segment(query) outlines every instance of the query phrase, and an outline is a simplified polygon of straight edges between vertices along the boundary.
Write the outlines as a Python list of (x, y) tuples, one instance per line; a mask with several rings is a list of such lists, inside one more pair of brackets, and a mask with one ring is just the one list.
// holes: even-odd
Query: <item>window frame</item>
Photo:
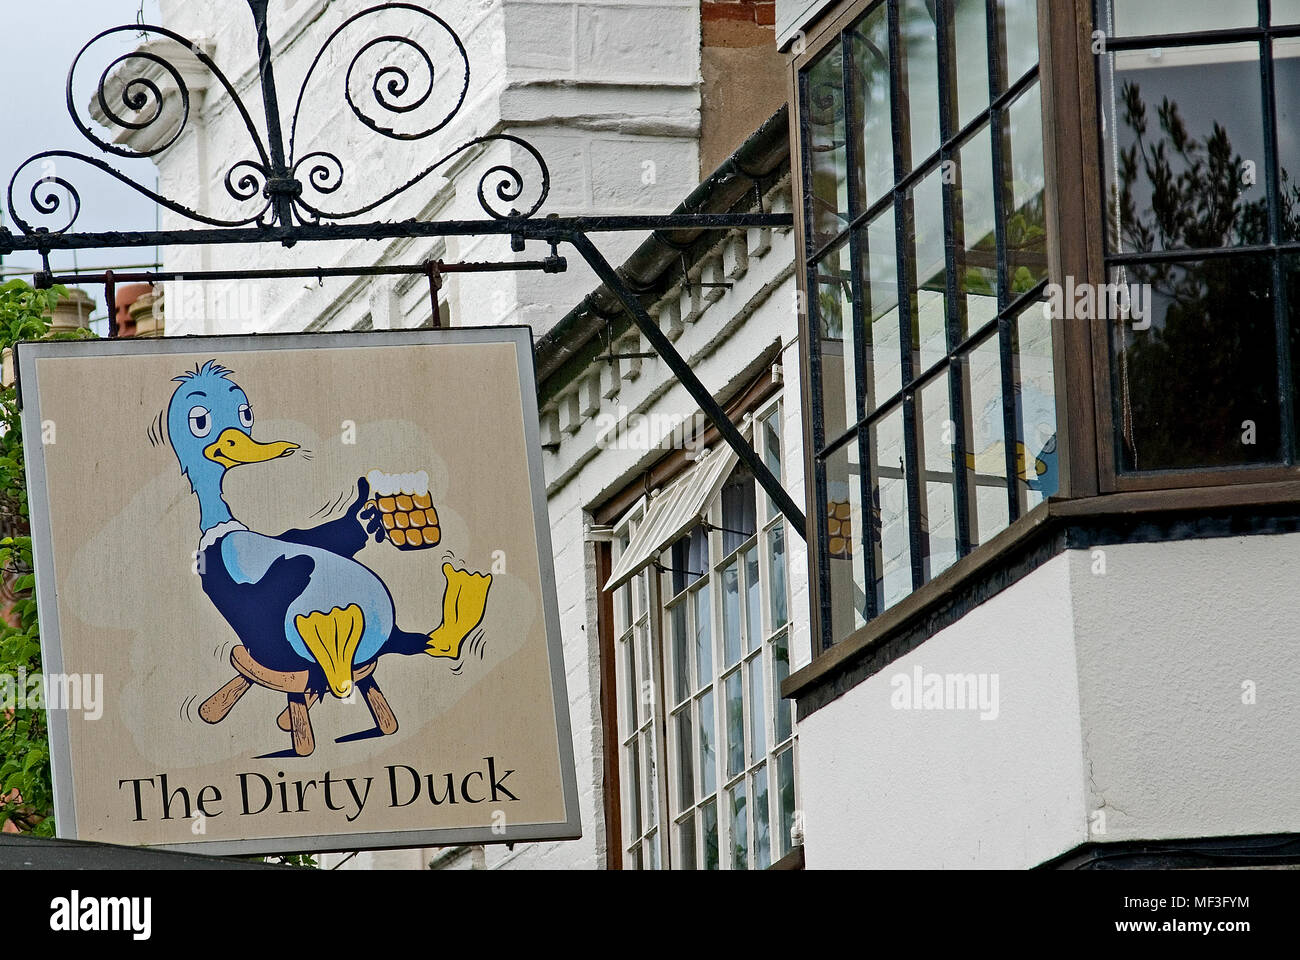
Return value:
[[(599, 590), (611, 607), (616, 758), (621, 786), (610, 798), (618, 808), (619, 828), (609, 847), (620, 850), (620, 866), (635, 867), (628, 851), (642, 844), (641, 868), (649, 869), (645, 855), (647, 786), (637, 774), (641, 832), (634, 839), (627, 816), (629, 745), (634, 735), (641, 744), (648, 724), (652, 724), (655, 759), (656, 838), (660, 869), (679, 869), (679, 827), (687, 818), (699, 822), (699, 810), (712, 801), (716, 821), (719, 869), (733, 869), (729, 801), (732, 789), (744, 784), (746, 803), (746, 869), (759, 869), (754, 858), (755, 814), (751, 791), (759, 769), (767, 782), (768, 868), (799, 847), (792, 837), (790, 849), (782, 849), (778, 765), (789, 753), (795, 789), (795, 823), (798, 816), (798, 737), (792, 704), (782, 699), (775, 654), (778, 643), (785, 642), (787, 676), (793, 669), (791, 643), (794, 631), (788, 521), (753, 480), (755, 499), (755, 531), (723, 555), (722, 489), (708, 502), (704, 570), (673, 595), (673, 570), (662, 561), (672, 550), (672, 544), (615, 591)], [(703, 590), (709, 593), (710, 677), (699, 677), (692, 646), (684, 700), (677, 697), (675, 654), (671, 623), (674, 608), (686, 604), (687, 636), (694, 637), (695, 596)], [(641, 719), (641, 703), (636, 703), (638, 726), (630, 732), (622, 644), (637, 638), (637, 625), (646, 615), (655, 676), (649, 722)], [(734, 564), (738, 573), (741, 650), (735, 664), (725, 662), (722, 573)], [(728, 776), (725, 684), (728, 676), (741, 676), (742, 769)], [(698, 741), (700, 700), (711, 696), (715, 778), (711, 792), (703, 793)], [(783, 473), (789, 448), (783, 415), (784, 399), (777, 392), (760, 399), (746, 417), (746, 432), (755, 432), (771, 416), (781, 431), (781, 461)], [(680, 750), (677, 717), (685, 710), (691, 714), (691, 802), (683, 805), (677, 771)], [(783, 541), (784, 622), (774, 624), (771, 575), (772, 532), (779, 527)], [(614, 546), (647, 516), (647, 500), (642, 496), (611, 525), (610, 567), (619, 560)], [(752, 550), (758, 565), (759, 632), (756, 640), (751, 640), (744, 560)], [(750, 673), (755, 663), (761, 664), (763, 750), (756, 752)], [(703, 869), (704, 832), (694, 828), (695, 869)], [(777, 709), (789, 711), (788, 732), (778, 740)], [(635, 583), (646, 581), (647, 609), (638, 611)], [(618, 593), (626, 588), (632, 619), (625, 624)], [(644, 666), (638, 659), (637, 692), (643, 691)]]
[[(1004, 427), (1007, 437), (1015, 437), (1016, 405), (1007, 400), (1007, 328), (1040, 297), (1046, 283), (1058, 283), (1063, 274), (1059, 244), (1061, 214), (1054, 185), (1060, 182), (1052, 166), (1060, 160), (1049, 149), (1050, 130), (1069, 125), (1071, 117), (1079, 130), (1079, 109), (1062, 111), (1062, 105), (1050, 101), (1051, 94), (1064, 86), (1055, 78), (1062, 73), (1069, 77), (1067, 88), (1079, 84), (1078, 67), (1060, 57), (1048, 62), (1046, 38), (1077, 22), (1063, 15), (1065, 8), (1086, 0), (1037, 0), (1040, 63), (1035, 70), (1018, 77), (1004, 76), (1005, 85), (973, 121), (950, 121), (950, 139), (939, 146), (966, 145), (984, 128), (990, 132), (996, 158), (1001, 146), (992, 135), (997, 129), (997, 117), (1037, 84), (1041, 106), (1044, 153), (1043, 161), (1047, 235), (1047, 276), (1031, 290), (1018, 296), (1002, 290), (994, 320), (967, 332), (964, 341), (949, 350), (941, 364), (904, 374), (902, 396), (910, 391), (918, 399), (924, 387), (939, 378), (948, 378), (951, 405), (960, 359), (994, 332), (1003, 366)], [(835, 240), (820, 243), (816, 251), (808, 251), (808, 194), (812, 182), (805, 155), (802, 73), (835, 43), (853, 22), (883, 0), (849, 0), (825, 14), (790, 58), (788, 93), (791, 110), (791, 164), (795, 203), (796, 281), (799, 293), (800, 364), (808, 387), (802, 391), (804, 474), (808, 481), (807, 516), (820, 519), (825, 511), (821, 493), (819, 459), (830, 451), (835, 442), (814, 434), (813, 364), (815, 290), (811, 288), (810, 264), (841, 243), (853, 245), (855, 229), (864, 228), (883, 199), (866, 206), (847, 223)], [(1096, 400), (1092, 390), (1092, 336), (1066, 338), (1066, 324), (1058, 318), (1051, 319), (1055, 381), (1059, 483), (1055, 498), (1097, 494), (1095, 458), (1096, 445), (1094, 420)], [(821, 571), (828, 568), (827, 537), (821, 522), (809, 522), (808, 551), (810, 608), (813, 612), (811, 636), (813, 660), (868, 633), (897, 608), (910, 608), (909, 600), (940, 578), (949, 583), (948, 571), (969, 571), (968, 557), (993, 553), (983, 544), (968, 552), (959, 541), (957, 561), (938, 577), (924, 578), (917, 586), (915, 570), (911, 594), (880, 610), (871, 599), (872, 617), (850, 634), (834, 642), (826, 625), (831, 617), (831, 601), (823, 589)], [(915, 403), (898, 405), (891, 397), (861, 420), (859, 433), (865, 437), (871, 423), (878, 423), (900, 408), (906, 416), (914, 416)], [(886, 199), (901, 190), (912, 190), (930, 175), (914, 164), (909, 174), (900, 180), (896, 169)], [(1014, 529), (1036, 510), (1026, 510), (1018, 501), (1017, 483), (1008, 483), (1009, 529)], [(958, 512), (964, 510), (974, 491), (968, 491), (964, 469), (953, 471)], [(1006, 439), (1007, 477), (1016, 475), (1015, 440)], [(1067, 386), (1067, 370), (1086, 370), (1087, 380), (1080, 386)], [(1090, 429), (1066, 429), (1066, 421), (1082, 414)], [(964, 423), (958, 421), (954, 445), (961, 449), (964, 443)], [(957, 517), (958, 539), (972, 525)], [(909, 514), (920, 506), (909, 489)], [(1077, 447), (1086, 442), (1085, 452), (1067, 449), (1067, 442)], [(1080, 470), (1077, 464), (1094, 461), (1092, 470)], [(899, 250), (900, 281), (905, 274), (902, 254)], [(912, 545), (913, 567), (918, 566), (916, 544)], [(916, 476), (916, 463), (909, 463), (908, 476)], [(947, 77), (941, 50), (940, 77)], [(999, 235), (1003, 212), (999, 204), (997, 212)], [(1003, 180), (995, 169), (995, 192)], [(874, 584), (875, 572), (868, 568), (867, 579)], [(863, 459), (869, 446), (859, 440)], [(1000, 533), (989, 542), (1006, 540)], [(963, 419), (969, 419), (973, 411), (965, 410)], [(849, 170), (850, 191), (855, 177)], [(948, 370), (935, 373), (943, 363)], [(852, 439), (838, 438), (851, 446)], [(1003, 260), (1001, 239), (999, 260)], [(1074, 275), (1088, 275), (1084, 269)]]
[[(809, 527), (807, 588), (813, 617), (812, 661), (785, 689), (797, 697), (821, 676), (832, 674), (965, 583), (970, 582), (1062, 517), (1234, 506), (1283, 502), (1300, 494), (1300, 465), (1235, 467), (1125, 474), (1117, 468), (1109, 332), (1104, 318), (1082, 323), (1052, 318), (1056, 398), (1059, 487), (1050, 504), (1042, 504), (888, 610), (828, 648), (822, 648), (820, 626), (831, 607), (823, 592), (819, 571), (825, 566), (825, 532), (815, 523)], [(1094, 0), (1038, 0), (1039, 71), (1042, 111), (1049, 283), (1062, 284), (1066, 276), (1089, 283), (1106, 283), (1105, 217), (1105, 171), (1101, 158), (1099, 57), (1093, 52)], [(805, 166), (803, 121), (800, 112), (800, 72), (820, 56), (851, 22), (866, 12), (878, 0), (847, 0), (830, 8), (793, 49), (789, 61), (787, 92), (792, 106), (790, 127), (793, 187), (795, 199), (796, 282), (799, 290), (800, 365), (806, 376), (811, 369), (813, 338), (804, 207), (810, 172)], [(814, 478), (818, 454), (812, 433), (814, 399), (810, 389), (802, 392), (804, 476)], [(1271, 38), (1300, 36), (1300, 25), (1269, 28)], [(1259, 39), (1263, 29), (1247, 28), (1246, 39)], [(818, 516), (816, 503), (808, 504), (809, 517)], [(809, 501), (815, 500), (815, 485), (808, 483)]]
[[(1087, 56), (1079, 58), (1078, 81), (1090, 89), (1090, 109), (1080, 116), (1082, 141), (1092, 160), (1090, 173), (1097, 195), (1086, 215), (1095, 228), (1089, 253), (1091, 283), (1105, 283), (1111, 264), (1161, 261), (1188, 264), (1219, 256), (1247, 256), (1254, 252), (1274, 258), (1275, 290), (1280, 259), (1288, 254), (1300, 255), (1300, 241), (1278, 244), (1276, 195), (1277, 139), (1276, 92), (1272, 40), (1300, 37), (1300, 25), (1264, 26), (1268, 0), (1257, 0), (1260, 18), (1254, 26), (1168, 34), (1106, 38), (1107, 52), (1149, 49), (1158, 38), (1162, 47), (1196, 46), (1255, 41), (1261, 45), (1263, 111), (1267, 189), (1271, 214), (1270, 243), (1262, 247), (1237, 247), (1114, 255), (1107, 248), (1104, 225), (1106, 189), (1106, 166), (1101, 162), (1102, 78), (1097, 66), (1102, 55), (1093, 54), (1091, 34), (1087, 37)], [(1295, 436), (1294, 411), (1288, 411), (1292, 391), (1279, 388), (1279, 417), (1284, 460), (1289, 456), (1292, 463), (1122, 472), (1116, 456), (1117, 430), (1114, 415), (1114, 387), (1111, 375), (1111, 331), (1105, 318), (1094, 318), (1090, 325), (1093, 354), (1096, 426), (1106, 425), (1107, 429), (1095, 429), (1100, 493), (1131, 493), (1275, 483), (1300, 479), (1300, 458), (1296, 457), (1300, 439)], [(1294, 357), (1283, 357), (1291, 338), (1282, 335), (1281, 326), (1287, 323), (1284, 302), (1274, 297), (1275, 323), (1279, 336), (1278, 375), (1292, 375)], [(1081, 35), (1089, 30), (1100, 31), (1095, 0), (1066, 0), (1075, 5)], [(1092, 185), (1084, 182), (1090, 194)]]

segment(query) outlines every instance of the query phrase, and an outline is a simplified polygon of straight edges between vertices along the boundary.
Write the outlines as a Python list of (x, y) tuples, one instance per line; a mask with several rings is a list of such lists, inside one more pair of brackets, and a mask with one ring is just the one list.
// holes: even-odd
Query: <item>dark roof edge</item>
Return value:
[[(673, 210), (674, 214), (727, 212), (753, 190), (755, 184), (769, 177), (789, 159), (788, 107), (784, 105), (751, 135), (706, 179), (702, 182)], [(623, 313), (622, 306), (604, 284), (594, 290), (536, 341), (536, 368), (539, 387), (599, 333), (604, 331), (608, 317)], [(694, 243), (704, 231), (674, 231), (671, 244), (654, 232), (636, 249), (618, 270), (634, 290), (644, 290), (652, 286), (668, 268), (680, 262), (683, 247)]]

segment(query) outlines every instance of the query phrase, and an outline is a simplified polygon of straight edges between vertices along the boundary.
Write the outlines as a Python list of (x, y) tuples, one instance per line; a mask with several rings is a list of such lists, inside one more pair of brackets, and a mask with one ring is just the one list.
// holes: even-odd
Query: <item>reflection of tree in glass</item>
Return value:
[[(1121, 321), (1115, 327), (1119, 366), (1119, 402), (1125, 467), (1132, 470), (1226, 465), (1274, 459), (1278, 442), (1275, 335), (1273, 314), (1271, 261), (1266, 255), (1179, 263), (1152, 263), (1130, 266), (1110, 279), (1123, 283), (1150, 285), (1154, 294), (1150, 330), (1133, 332)], [(1228, 131), (1218, 121), (1204, 140), (1191, 136), (1176, 103), (1164, 97), (1156, 110), (1158, 135), (1151, 137), (1147, 106), (1136, 83), (1126, 82), (1121, 90), (1122, 121), (1133, 134), (1133, 143), (1119, 151), (1110, 222), (1121, 224), (1123, 249), (1139, 251), (1206, 248), (1269, 243), (1268, 199), (1245, 200), (1251, 185), (1246, 159), (1234, 151)], [(1284, 171), (1281, 176), (1283, 231), (1297, 227), (1300, 190)], [(1244, 422), (1250, 420), (1256, 427), (1255, 445), (1242, 445)], [(1134, 189), (1140, 178), (1150, 191), (1149, 202), (1140, 207)]]

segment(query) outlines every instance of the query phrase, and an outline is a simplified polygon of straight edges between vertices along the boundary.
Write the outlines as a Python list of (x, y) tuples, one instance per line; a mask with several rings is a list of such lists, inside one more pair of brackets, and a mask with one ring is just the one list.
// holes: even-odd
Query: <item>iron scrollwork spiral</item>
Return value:
[[(156, 158), (178, 142), (189, 125), (194, 103), (184, 69), (162, 49), (177, 44), (214, 79), (234, 108), (251, 143), (252, 155), (233, 164), (221, 180), (235, 212), (223, 215), (195, 210), (139, 183), (100, 158), (68, 150), (47, 150), (24, 161), (9, 182), (7, 200), (12, 223), (25, 234), (65, 233), (74, 227), (82, 208), (82, 196), (62, 167), (63, 160), (90, 166), (186, 219), (217, 227), (259, 226), (290, 228), (296, 223), (348, 220), (370, 212), (411, 189), (467, 152), (505, 146), (511, 155), (490, 166), (477, 184), (477, 198), (484, 211), (494, 219), (529, 218), (541, 208), (550, 191), (549, 169), (538, 150), (522, 138), (501, 132), (476, 136), (439, 157), (397, 187), (370, 201), (344, 209), (331, 209), (327, 200), (345, 185), (345, 164), (333, 151), (317, 149), (298, 155), (299, 123), (311, 84), (326, 56), (346, 42), (350, 32), (387, 15), (413, 16), (447, 55), (440, 64), (411, 29), (382, 31), (358, 43), (342, 76), (344, 101), (352, 115), (372, 132), (393, 141), (422, 141), (447, 127), (460, 111), (469, 92), (470, 62), (463, 41), (443, 18), (416, 3), (392, 2), (374, 5), (346, 19), (324, 42), (305, 73), (290, 124), (287, 155), (280, 143), (278, 115), (269, 117), (273, 127), (264, 138), (230, 80), (201, 47), (168, 28), (140, 23), (116, 27), (98, 33), (75, 55), (66, 83), (67, 110), (79, 133), (103, 154), (129, 159)], [(93, 99), (102, 123), (130, 134), (131, 144), (106, 139), (83, 117), (74, 97), (74, 82), (90, 51), (103, 41), (129, 33), (141, 33), (151, 42), (113, 58), (99, 75)], [(250, 0), (259, 31), (259, 45), (266, 45), (266, 0)], [(33, 175), (21, 212), (16, 201)], [(524, 170), (536, 165), (536, 187)]]
[[(406, 142), (424, 140), (446, 127), (460, 111), (469, 92), (470, 66), (467, 51), (458, 34), (442, 17), (416, 4), (394, 2), (371, 7), (348, 18), (326, 40), (309, 67), (299, 92), (290, 134), (290, 156), (294, 159), (304, 101), (318, 65), (355, 24), (387, 14), (405, 12), (419, 18), (449, 50), (448, 62), (440, 70), (428, 48), (413, 38), (413, 29), (402, 35), (392, 32), (369, 38), (356, 49), (344, 74), (344, 99), (355, 118), (371, 131), (389, 139)], [(529, 218), (541, 208), (550, 191), (549, 169), (539, 151), (524, 139), (506, 133), (477, 136), (433, 161), (400, 185), (369, 202), (347, 209), (325, 209), (320, 199), (337, 191), (344, 181), (343, 163), (332, 153), (317, 151), (290, 162), (295, 178), (306, 165), (310, 172), (303, 186), (314, 193), (313, 202), (298, 197), (295, 208), (310, 221), (352, 219), (372, 211), (408, 191), (468, 151), (498, 142), (520, 150), (537, 168), (536, 198), (522, 210), (515, 205), (525, 194), (529, 181), (514, 162), (498, 163), (481, 177), (476, 194), (484, 211), (494, 219)], [(389, 56), (370, 70), (368, 84), (358, 84), (357, 78), (367, 76), (366, 59), (383, 51)], [(411, 56), (416, 72), (395, 59), (401, 52)], [(357, 99), (358, 87), (369, 87), (370, 102)], [(403, 119), (415, 120), (406, 130), (399, 127)]]

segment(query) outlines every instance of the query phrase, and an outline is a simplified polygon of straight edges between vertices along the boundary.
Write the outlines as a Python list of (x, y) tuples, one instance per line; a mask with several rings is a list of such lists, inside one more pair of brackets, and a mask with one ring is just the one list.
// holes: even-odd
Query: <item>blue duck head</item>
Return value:
[(200, 502), (202, 530), (233, 519), (222, 497), (222, 484), (227, 471), (241, 465), (263, 462), (290, 455), (299, 445), (285, 441), (260, 443), (250, 436), (254, 421), (253, 409), (244, 390), (231, 379), (232, 371), (210, 360), (175, 378), (176, 386), (166, 415), (168, 435), (182, 471)]

